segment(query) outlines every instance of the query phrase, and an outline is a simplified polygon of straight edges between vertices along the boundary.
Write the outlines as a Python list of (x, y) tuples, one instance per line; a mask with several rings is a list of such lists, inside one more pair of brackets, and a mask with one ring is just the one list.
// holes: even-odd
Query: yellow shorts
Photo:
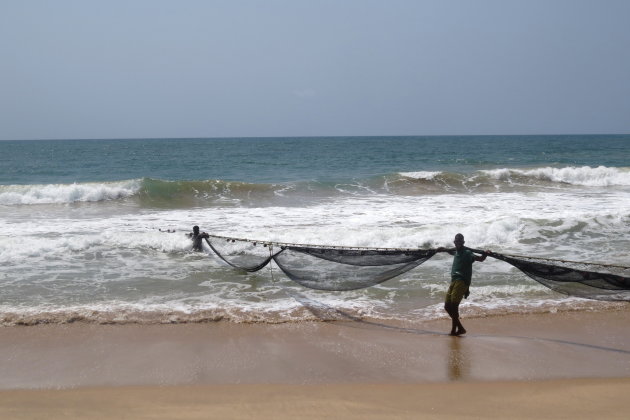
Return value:
[(464, 281), (460, 280), (453, 280), (450, 285), (447, 292), (445, 302), (448, 303), (454, 303), (459, 304), (462, 300), (469, 287)]

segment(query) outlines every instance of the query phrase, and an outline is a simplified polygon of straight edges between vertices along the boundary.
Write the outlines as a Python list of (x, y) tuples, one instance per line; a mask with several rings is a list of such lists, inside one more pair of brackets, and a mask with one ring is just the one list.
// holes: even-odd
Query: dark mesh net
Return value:
[(626, 301), (630, 300), (630, 268), (610, 265), (552, 260), (533, 257), (517, 257), (494, 253), (490, 255), (514, 266), (531, 278), (551, 289), (564, 294), (592, 299), (613, 301), (618, 300)]
[(212, 250), (223, 260), (231, 266), (250, 272), (262, 269), (273, 259), (280, 269), (292, 280), (308, 288), (333, 291), (345, 291), (369, 287), (383, 282), (417, 267), (435, 254), (435, 250), (403, 250), (305, 246), (298, 246), (268, 242), (262, 242), (233, 238), (210, 236), (207, 241)]
[[(437, 250), (330, 247), (255, 241), (250, 240), (215, 236), (211, 236), (206, 240), (212, 250), (229, 265), (250, 272), (257, 271), (265, 267), (272, 259), (289, 278), (303, 286), (314, 289), (332, 291), (344, 291), (364, 288), (376, 285), (406, 272), (420, 265), (436, 254)], [(491, 253), (490, 256), (506, 262), (517, 268), (536, 281), (553, 290), (569, 295), (592, 299), (630, 301), (630, 267), (625, 267), (565, 261)], [(483, 252), (472, 249), (477, 253)]]
[(284, 251), (275, 256), (274, 260), (284, 273), (292, 280), (308, 288), (333, 291), (342, 291), (353, 290), (372, 286), (383, 282), (406, 272), (418, 266), (436, 254), (434, 250), (421, 251), (366, 250), (335, 248), (285, 247)]
[(258, 271), (266, 266), (272, 258), (273, 254), (272, 249), (268, 243), (261, 243), (244, 240), (214, 236), (210, 236), (206, 241), (211, 248), (223, 261), (236, 268), (250, 272)]

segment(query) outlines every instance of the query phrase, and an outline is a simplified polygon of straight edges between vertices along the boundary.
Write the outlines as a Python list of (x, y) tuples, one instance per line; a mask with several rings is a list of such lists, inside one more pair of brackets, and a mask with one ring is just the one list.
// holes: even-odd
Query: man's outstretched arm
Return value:
[(481, 262), (485, 261), (485, 260), (490, 253), (491, 255), (491, 251), (487, 250), (483, 251), (485, 252), (482, 252), (481, 256), (479, 256), (475, 255), (474, 258), (475, 261)]

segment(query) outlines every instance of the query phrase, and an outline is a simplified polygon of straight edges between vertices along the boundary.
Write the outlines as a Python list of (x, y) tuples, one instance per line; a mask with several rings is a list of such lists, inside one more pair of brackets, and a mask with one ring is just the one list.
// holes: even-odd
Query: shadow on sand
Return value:
[(554, 343), (593, 349), (604, 351), (630, 355), (630, 350), (609, 347), (560, 339), (545, 338), (513, 335), (503, 336), (484, 334), (468, 334), (465, 336), (452, 337), (447, 333), (422, 329), (394, 326), (372, 321), (367, 321), (338, 309), (312, 299), (297, 292), (284, 289), (288, 292), (287, 293), (306, 308), (314, 315), (322, 321), (330, 322), (341, 321), (340, 325), (353, 328), (374, 328), (383, 329), (405, 333), (420, 335), (430, 335), (451, 337), (456, 340), (466, 338), (509, 338), (523, 340)]

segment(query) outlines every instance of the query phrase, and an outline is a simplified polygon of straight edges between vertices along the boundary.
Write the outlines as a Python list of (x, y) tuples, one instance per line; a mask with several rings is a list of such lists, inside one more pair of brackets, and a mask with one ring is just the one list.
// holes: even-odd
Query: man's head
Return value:
[(464, 237), (461, 233), (459, 233), (455, 235), (454, 242), (456, 249), (458, 249), (462, 248), (465, 242)]
[(193, 232), (194, 234), (198, 234), (199, 232), (199, 226), (193, 226)]

